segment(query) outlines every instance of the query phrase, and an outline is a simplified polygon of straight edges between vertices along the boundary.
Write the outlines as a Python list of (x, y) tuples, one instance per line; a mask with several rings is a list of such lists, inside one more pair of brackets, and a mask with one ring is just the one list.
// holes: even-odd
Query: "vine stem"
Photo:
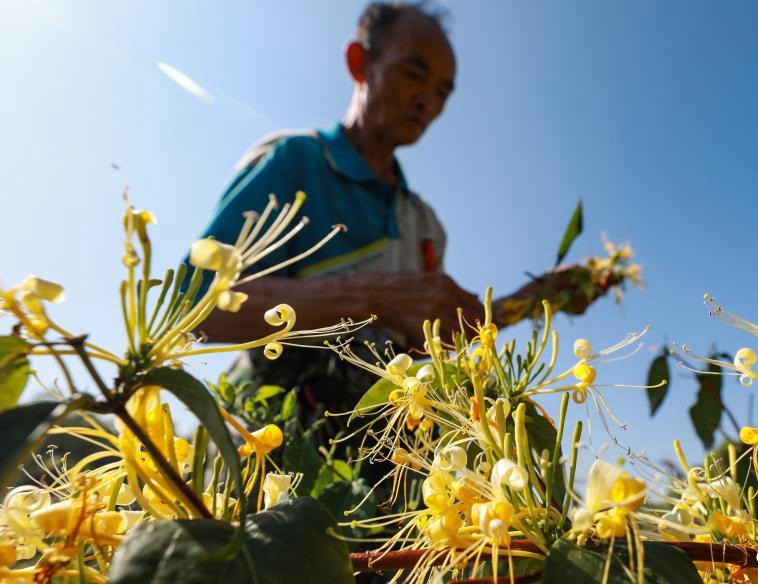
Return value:
[(118, 398), (116, 392), (108, 388), (86, 352), (84, 345), (85, 337), (77, 337), (66, 340), (76, 352), (81, 359), (86, 369), (105, 398), (111, 412), (118, 417), (143, 445), (157, 466), (163, 474), (175, 487), (194, 512), (205, 518), (213, 518), (200, 497), (182, 478), (166, 459), (163, 454), (144, 430), (129, 413), (124, 405)]
[(170, 480), (196, 512), (205, 518), (213, 518), (213, 515), (208, 510), (196, 492), (188, 485), (184, 481), (166, 459), (162, 453), (142, 428), (127, 411), (123, 405), (117, 404), (114, 408), (113, 412), (127, 427), (138, 439), (144, 446), (153, 460), (168, 480)]

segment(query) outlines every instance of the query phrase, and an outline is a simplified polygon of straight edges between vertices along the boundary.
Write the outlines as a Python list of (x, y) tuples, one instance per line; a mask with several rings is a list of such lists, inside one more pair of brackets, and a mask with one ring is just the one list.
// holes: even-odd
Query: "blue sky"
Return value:
[[(652, 355), (663, 343), (678, 340), (704, 353), (716, 342), (725, 351), (758, 341), (709, 318), (701, 296), (708, 291), (734, 311), (758, 321), (755, 245), (752, 224), (758, 214), (758, 121), (758, 9), (753, 2), (530, 2), (450, 0), (450, 33), (459, 61), (458, 87), (443, 115), (420, 144), (399, 153), (411, 186), (435, 206), (449, 234), (447, 269), (462, 286), (481, 293), (488, 284), (504, 294), (524, 283), (524, 271), (537, 272), (550, 267), (566, 221), (580, 196), (585, 204), (585, 232), (568, 258), (574, 260), (602, 251), (600, 233), (631, 242), (645, 271), (647, 290), (630, 292), (621, 308), (604, 299), (582, 318), (556, 320), (567, 349), (576, 337), (587, 337), (599, 348), (651, 323), (646, 350), (629, 360), (609, 365), (599, 374), (610, 383), (642, 384)], [(117, 301), (121, 247), (121, 179), (109, 166), (115, 162), (125, 170), (136, 206), (149, 208), (158, 216), (156, 266), (174, 265), (205, 225), (234, 163), (249, 144), (271, 129), (328, 126), (343, 114), (352, 88), (341, 57), (363, 3), (344, 0), (263, 2), (6, 0), (0, 4), (0, 183), (1, 281), (8, 286), (31, 272), (65, 284), (68, 300), (53, 310), (60, 322), (113, 348), (124, 344)], [(609, 389), (606, 394), (615, 412), (630, 424), (620, 440), (657, 458), (671, 457), (671, 441), (676, 435), (701, 452), (686, 413), (695, 396), (695, 384), (677, 371), (669, 396), (655, 420), (648, 419), (646, 398), (641, 390)], [(156, 66), (162, 60), (191, 76), (216, 98), (212, 103), (199, 100), (172, 83)], [(728, 404), (747, 422), (748, 391), (729, 380), (725, 393)], [(229, 360), (218, 357), (194, 372), (212, 380)], [(51, 378), (55, 369), (39, 363), (41, 376)], [(598, 428), (594, 445), (606, 441)]]

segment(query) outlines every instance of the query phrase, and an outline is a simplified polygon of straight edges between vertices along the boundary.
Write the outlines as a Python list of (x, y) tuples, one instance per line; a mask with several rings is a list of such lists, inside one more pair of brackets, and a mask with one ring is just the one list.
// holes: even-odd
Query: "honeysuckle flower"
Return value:
[(512, 504), (505, 500), (499, 500), (486, 503), (475, 503), (471, 509), (471, 518), (473, 523), (478, 526), (482, 533), (489, 538), (493, 540), (495, 544), (507, 546), (510, 542), (509, 529), (510, 531), (514, 518), (515, 512)]
[(458, 471), (466, 467), (467, 461), (467, 455), (465, 450), (459, 446), (449, 446), (436, 453), (433, 463), (433, 468), (436, 468), (442, 471), (453, 472)]
[(65, 298), (64, 289), (60, 284), (34, 276), (30, 275), (19, 284), (18, 289), (32, 294), (38, 299), (53, 303), (62, 302)]
[(577, 358), (584, 359), (590, 357), (592, 353), (592, 347), (587, 339), (578, 339), (574, 342), (573, 349), (574, 353)]
[(264, 504), (266, 509), (288, 500), (292, 482), (292, 475), (288, 474), (281, 474), (270, 472), (266, 474), (263, 486), (264, 498)]
[(132, 233), (136, 232), (139, 239), (143, 242), (148, 241), (147, 230), (147, 225), (152, 224), (157, 224), (157, 220), (154, 214), (148, 210), (135, 210), (130, 204), (126, 210), (123, 219), (125, 232), (127, 236), (127, 240), (130, 240)]
[(594, 528), (594, 534), (603, 539), (622, 536), (626, 532), (627, 514), (637, 511), (644, 501), (647, 489), (644, 482), (629, 475), (618, 465), (613, 465), (597, 458), (590, 469), (587, 480), (584, 508), (575, 509), (572, 516), (572, 533), (580, 539), (587, 537), (586, 532)]
[(243, 436), (245, 443), (239, 449), (240, 455), (244, 457), (256, 453), (265, 454), (278, 447), (283, 443), (283, 434), (280, 428), (274, 424), (269, 424), (258, 430)]
[(745, 444), (753, 446), (758, 445), (758, 427), (744, 427), (740, 429), (739, 436), (740, 440)]
[(497, 489), (506, 486), (512, 489), (519, 490), (525, 488), (528, 483), (529, 478), (527, 470), (511, 460), (504, 458), (497, 461), (494, 465), (491, 472), (490, 479), (492, 483)]
[(455, 509), (447, 508), (437, 513), (428, 516), (422, 527), (423, 532), (427, 535), (431, 544), (435, 547), (445, 546), (449, 545), (455, 541), (462, 525), (463, 521), (459, 513)]
[(217, 272), (219, 280), (227, 284), (242, 268), (242, 259), (239, 250), (234, 246), (220, 242), (211, 238), (207, 238), (196, 241), (191, 245), (189, 257), (190, 264), (196, 267), (210, 271)]
[(220, 310), (234, 313), (238, 312), (242, 304), (247, 300), (248, 296), (247, 294), (240, 292), (236, 292), (228, 290), (224, 290), (219, 295), (217, 302), (217, 306)]

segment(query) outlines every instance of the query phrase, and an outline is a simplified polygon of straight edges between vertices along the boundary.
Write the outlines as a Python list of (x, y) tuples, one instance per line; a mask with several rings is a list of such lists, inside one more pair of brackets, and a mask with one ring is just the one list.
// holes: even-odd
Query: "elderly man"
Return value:
[(300, 189), (309, 195), (301, 213), (311, 220), (306, 229), (257, 268), (266, 267), (308, 249), (335, 224), (343, 223), (348, 229), (321, 249), (289, 269), (240, 288), (250, 296), (238, 314), (218, 313), (204, 324), (204, 332), (212, 342), (232, 342), (247, 340), (270, 332), (261, 315), (275, 303), (287, 302), (297, 309), (299, 328), (318, 327), (349, 317), (361, 319), (373, 313), (379, 316), (379, 325), (400, 348), (422, 347), (421, 326), (425, 318), (440, 317), (448, 330), (457, 324), (456, 307), (474, 319), (482, 313), (478, 297), (464, 290), (442, 271), (445, 247), (445, 232), (430, 207), (410, 187), (394, 155), (398, 147), (415, 144), (441, 112), (454, 87), (456, 65), (453, 50), (437, 16), (413, 4), (374, 3), (369, 5), (360, 18), (356, 38), (346, 49), (346, 66), (354, 82), (352, 98), (342, 121), (323, 131), (277, 133), (254, 145), (238, 165), (238, 173), (223, 195), (215, 217), (204, 235), (233, 243), (243, 221), (243, 211), (263, 209), (271, 192), (286, 202)]

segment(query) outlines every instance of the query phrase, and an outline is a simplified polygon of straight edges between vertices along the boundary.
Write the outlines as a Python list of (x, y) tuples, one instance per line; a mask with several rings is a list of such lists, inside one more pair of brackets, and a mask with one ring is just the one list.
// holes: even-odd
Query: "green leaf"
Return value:
[(29, 375), (29, 363), (26, 354), (30, 346), (26, 341), (13, 336), (1, 336), (0, 341), (0, 412), (15, 407), (27, 383)]
[(283, 399), (280, 412), (279, 417), (282, 421), (286, 421), (290, 419), (294, 415), (297, 404), (297, 395), (294, 389), (288, 392)]
[[(334, 482), (323, 489), (318, 498), (334, 516), (345, 522), (345, 512), (353, 509), (360, 503), (366, 499), (359, 509), (346, 518), (350, 520), (362, 520), (375, 517), (377, 509), (375, 494), (369, 495), (371, 488), (365, 480), (361, 478), (351, 482)], [(360, 538), (368, 535), (365, 529), (343, 528), (344, 534), (350, 537)], [(358, 544), (349, 544), (353, 549)]]
[(219, 559), (208, 559), (228, 548), (235, 535), (235, 528), (228, 523), (210, 519), (196, 519), (141, 523), (131, 532), (115, 553), (110, 569), (109, 580), (110, 584), (264, 584), (255, 566), (242, 547), (231, 558)]
[(581, 233), (583, 229), (583, 216), (582, 201), (580, 199), (571, 217), (563, 236), (557, 253), (556, 266), (559, 265), (567, 254), (573, 242)]
[(258, 390), (255, 397), (255, 402), (264, 402), (268, 399), (281, 393), (284, 392), (284, 388), (274, 385), (262, 385)]
[(234, 444), (216, 403), (207, 389), (199, 380), (182, 370), (164, 367), (149, 371), (143, 378), (143, 384), (147, 386), (154, 385), (165, 389), (177, 397), (197, 418), (206, 428), (209, 435), (216, 445), (239, 491), (242, 487), (241, 468), (236, 448)]
[[(527, 404), (525, 419), (525, 426), (530, 446), (533, 452), (533, 456), (536, 464), (539, 465), (539, 461), (543, 450), (547, 449), (552, 457), (552, 455), (557, 437), (557, 429), (552, 425), (548, 419), (538, 413), (532, 404)], [(564, 475), (560, 464), (555, 470), (551, 498), (559, 503), (563, 501), (566, 493)]]
[[(608, 557), (608, 546), (577, 547), (574, 543), (559, 539), (551, 546), (544, 565), (543, 584), (563, 584), (569, 582), (620, 584), (626, 584), (637, 581), (637, 568), (630, 570), (630, 562), (629, 551), (625, 542), (615, 542), (608, 572), (607, 579), (603, 579)], [(694, 565), (684, 552), (676, 547), (659, 542), (644, 542), (644, 584), (703, 584)]]
[(131, 532), (115, 553), (111, 566), (109, 582), (113, 584), (288, 584), (303, 582), (310, 584), (354, 584), (352, 569), (346, 544), (332, 535), (337, 529), (333, 518), (323, 505), (313, 499), (304, 497), (275, 506), (266, 511), (247, 516), (244, 526), (245, 536), (243, 546), (230, 556), (220, 559), (220, 552), (228, 547), (235, 534), (235, 528), (227, 523), (213, 519), (163, 521), (142, 523)]
[(351, 584), (355, 582), (352, 572), (352, 567), (345, 542), (333, 536), (337, 529), (334, 518), (321, 503), (309, 497), (301, 497), (273, 507), (266, 511), (248, 516), (246, 524), (247, 532), (246, 547), (260, 577), (260, 584), (289, 584), (298, 583), (319, 584)]
[[(399, 387), (387, 379), (382, 378), (371, 386), (361, 398), (355, 407), (353, 412), (349, 418), (348, 423), (356, 417), (364, 414), (371, 410), (388, 402), (390, 393)], [(419, 363), (411, 366), (407, 371), (407, 375), (411, 376), (418, 372), (425, 363)]]
[(665, 382), (664, 386), (657, 388), (648, 388), (647, 391), (650, 407), (650, 416), (654, 416), (666, 396), (670, 383), (670, 376), (667, 357), (665, 353), (655, 358), (652, 362), (649, 369), (647, 379), (647, 386), (653, 386)]
[(722, 381), (723, 377), (712, 373), (721, 373), (721, 368), (713, 364), (708, 364), (708, 373), (695, 375), (700, 385), (697, 395), (696, 403), (688, 410), (695, 429), (705, 448), (710, 450), (714, 441), (714, 433), (720, 424), (723, 408), (721, 397)]
[(2, 447), (0, 451), (0, 488), (6, 486), (28, 454), (39, 442), (51, 426), (57, 423), (71, 411), (77, 408), (79, 401), (68, 404), (52, 401), (43, 401), (20, 406), (0, 412), (0, 443)]
[(350, 466), (344, 460), (332, 460), (331, 467), (324, 464), (319, 471), (318, 476), (312, 489), (310, 494), (315, 498), (319, 498), (320, 493), (328, 486), (337, 482), (349, 482), (353, 480), (353, 472)]
[(315, 448), (307, 436), (299, 435), (293, 435), (288, 438), (285, 447), (283, 455), (283, 466), (285, 471), (290, 472), (301, 472), (303, 476), (295, 492), (300, 496), (309, 494), (314, 487), (322, 462)]

